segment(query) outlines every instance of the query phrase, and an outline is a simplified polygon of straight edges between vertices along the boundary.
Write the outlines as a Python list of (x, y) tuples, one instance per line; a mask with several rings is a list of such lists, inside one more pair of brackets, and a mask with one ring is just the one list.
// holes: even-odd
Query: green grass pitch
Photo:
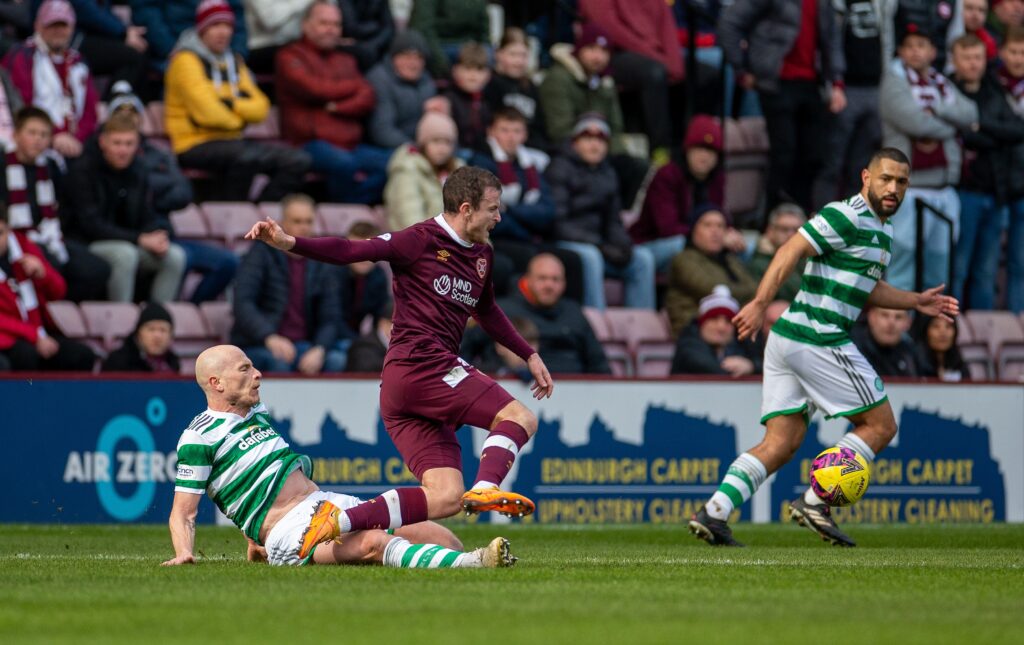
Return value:
[(648, 526), (573, 527), (454, 525), (467, 546), (481, 545), (497, 530), (507, 535), (522, 561), (512, 570), (400, 570), (371, 567), (273, 568), (244, 561), (244, 541), (234, 529), (199, 526), (197, 546), (204, 556), (199, 566), (168, 569), (157, 565), (172, 554), (165, 526), (42, 526), (0, 525), (0, 643), (102, 642), (199, 644), (204, 643), (516, 643), (545, 644), (729, 642), (832, 643), (1024, 643), (1024, 526), (856, 527), (850, 532), (862, 546), (848, 550), (829, 547), (798, 526), (739, 526), (735, 533), (750, 545), (749, 549), (716, 550), (692, 539), (682, 527)]

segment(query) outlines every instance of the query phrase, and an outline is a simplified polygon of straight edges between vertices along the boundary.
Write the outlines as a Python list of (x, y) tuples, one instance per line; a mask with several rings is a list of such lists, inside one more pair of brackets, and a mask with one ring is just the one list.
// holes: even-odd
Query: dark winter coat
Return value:
[(729, 356), (739, 356), (752, 360), (755, 374), (760, 374), (762, 370), (762, 360), (754, 344), (747, 342), (741, 343), (735, 339), (726, 346), (723, 353), (719, 355), (714, 348), (702, 339), (698, 325), (695, 321), (682, 330), (679, 336), (670, 371), (671, 374), (708, 375), (729, 375), (727, 371), (721, 367), (721, 360)]
[(1024, 195), (1024, 120), (1016, 115), (1006, 98), (1006, 94), (996, 78), (990, 73), (986, 73), (977, 92), (971, 93), (957, 80), (957, 85), (966, 97), (977, 104), (979, 115), (979, 127), (977, 131), (967, 130), (962, 133), (964, 144), (964, 167), (959, 188), (979, 193), (994, 195), (999, 203), (1005, 203), (1011, 195)]

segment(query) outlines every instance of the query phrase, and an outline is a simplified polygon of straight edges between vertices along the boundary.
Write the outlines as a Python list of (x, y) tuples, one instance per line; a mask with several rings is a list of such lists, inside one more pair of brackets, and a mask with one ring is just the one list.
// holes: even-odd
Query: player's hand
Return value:
[(758, 334), (762, 328), (766, 307), (755, 300), (744, 306), (736, 316), (732, 319), (732, 323), (736, 326), (738, 332), (737, 339), (741, 341), (749, 339), (755, 340)]
[(287, 251), (291, 250), (295, 244), (295, 238), (285, 233), (278, 223), (269, 217), (266, 220), (255, 223), (251, 229), (243, 238), (247, 240), (258, 240), (280, 250)]
[(187, 564), (195, 564), (196, 562), (194, 556), (191, 554), (185, 554), (166, 561), (161, 564), (161, 566), (175, 566)]
[(919, 312), (929, 316), (938, 317), (952, 323), (954, 317), (958, 316), (960, 312), (959, 303), (957, 299), (951, 296), (945, 295), (941, 292), (946, 288), (944, 284), (938, 286), (917, 294), (917, 302), (914, 308)]
[(754, 373), (754, 365), (751, 360), (742, 356), (728, 356), (723, 359), (719, 365), (734, 378), (742, 376), (750, 375)]
[(535, 381), (531, 388), (534, 398), (539, 400), (543, 398), (550, 398), (553, 392), (554, 385), (553, 380), (549, 372), (538, 353), (534, 353), (529, 358), (527, 362), (527, 366)]
[(44, 277), (46, 273), (45, 265), (41, 259), (33, 255), (25, 254), (18, 262), (21, 266), (26, 276), (30, 279), (39, 279)]
[(315, 375), (320, 373), (323, 367), (326, 353), (324, 347), (320, 346), (314, 346), (305, 352), (299, 360), (297, 367), (298, 371), (307, 375)]
[(265, 341), (265, 346), (275, 358), (290, 365), (295, 360), (297, 352), (295, 347), (291, 340), (278, 334), (270, 334)]

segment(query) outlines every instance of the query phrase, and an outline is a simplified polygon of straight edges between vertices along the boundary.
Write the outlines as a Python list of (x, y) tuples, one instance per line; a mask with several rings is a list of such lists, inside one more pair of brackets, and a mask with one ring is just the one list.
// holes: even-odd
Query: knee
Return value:
[(789, 462), (796, 454), (802, 442), (802, 437), (798, 436), (766, 436), (762, 445), (770, 456), (770, 460), (780, 464)]
[(140, 254), (139, 247), (129, 242), (108, 242), (99, 254), (106, 259), (111, 268), (111, 272), (130, 272), (134, 274), (138, 267)]
[(882, 445), (888, 445), (895, 437), (898, 431), (897, 423), (894, 417), (891, 417), (879, 424), (878, 431)]
[(308, 153), (302, 150), (294, 149), (288, 149), (282, 159), (282, 166), (289, 171), (300, 173), (304, 173), (312, 166), (312, 158)]
[(428, 502), (428, 509), (430, 517), (436, 518), (457, 515), (462, 509), (462, 497), (465, 491), (461, 484), (450, 484), (430, 487), (424, 486)]
[(165, 257), (164, 262), (164, 266), (180, 274), (184, 273), (187, 262), (187, 255), (184, 249), (180, 246), (176, 244), (171, 244)]
[(535, 414), (518, 401), (515, 401), (499, 412), (495, 419), (494, 427), (504, 421), (510, 421), (522, 427), (527, 434), (531, 437), (535, 434), (538, 428), (538, 420)]

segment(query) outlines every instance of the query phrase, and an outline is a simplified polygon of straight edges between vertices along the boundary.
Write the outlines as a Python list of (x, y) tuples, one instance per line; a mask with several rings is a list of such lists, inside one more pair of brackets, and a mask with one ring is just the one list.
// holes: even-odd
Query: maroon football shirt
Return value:
[(322, 262), (345, 264), (363, 261), (389, 261), (393, 269), (395, 306), (392, 335), (385, 361), (445, 353), (457, 355), (467, 320), (472, 315), (492, 338), (526, 360), (535, 351), (517, 332), (496, 303), (491, 278), (493, 251), (488, 244), (472, 244), (460, 239), (441, 214), (397, 232), (384, 234), (371, 240), (353, 241), (342, 238), (297, 238), (292, 252)]

